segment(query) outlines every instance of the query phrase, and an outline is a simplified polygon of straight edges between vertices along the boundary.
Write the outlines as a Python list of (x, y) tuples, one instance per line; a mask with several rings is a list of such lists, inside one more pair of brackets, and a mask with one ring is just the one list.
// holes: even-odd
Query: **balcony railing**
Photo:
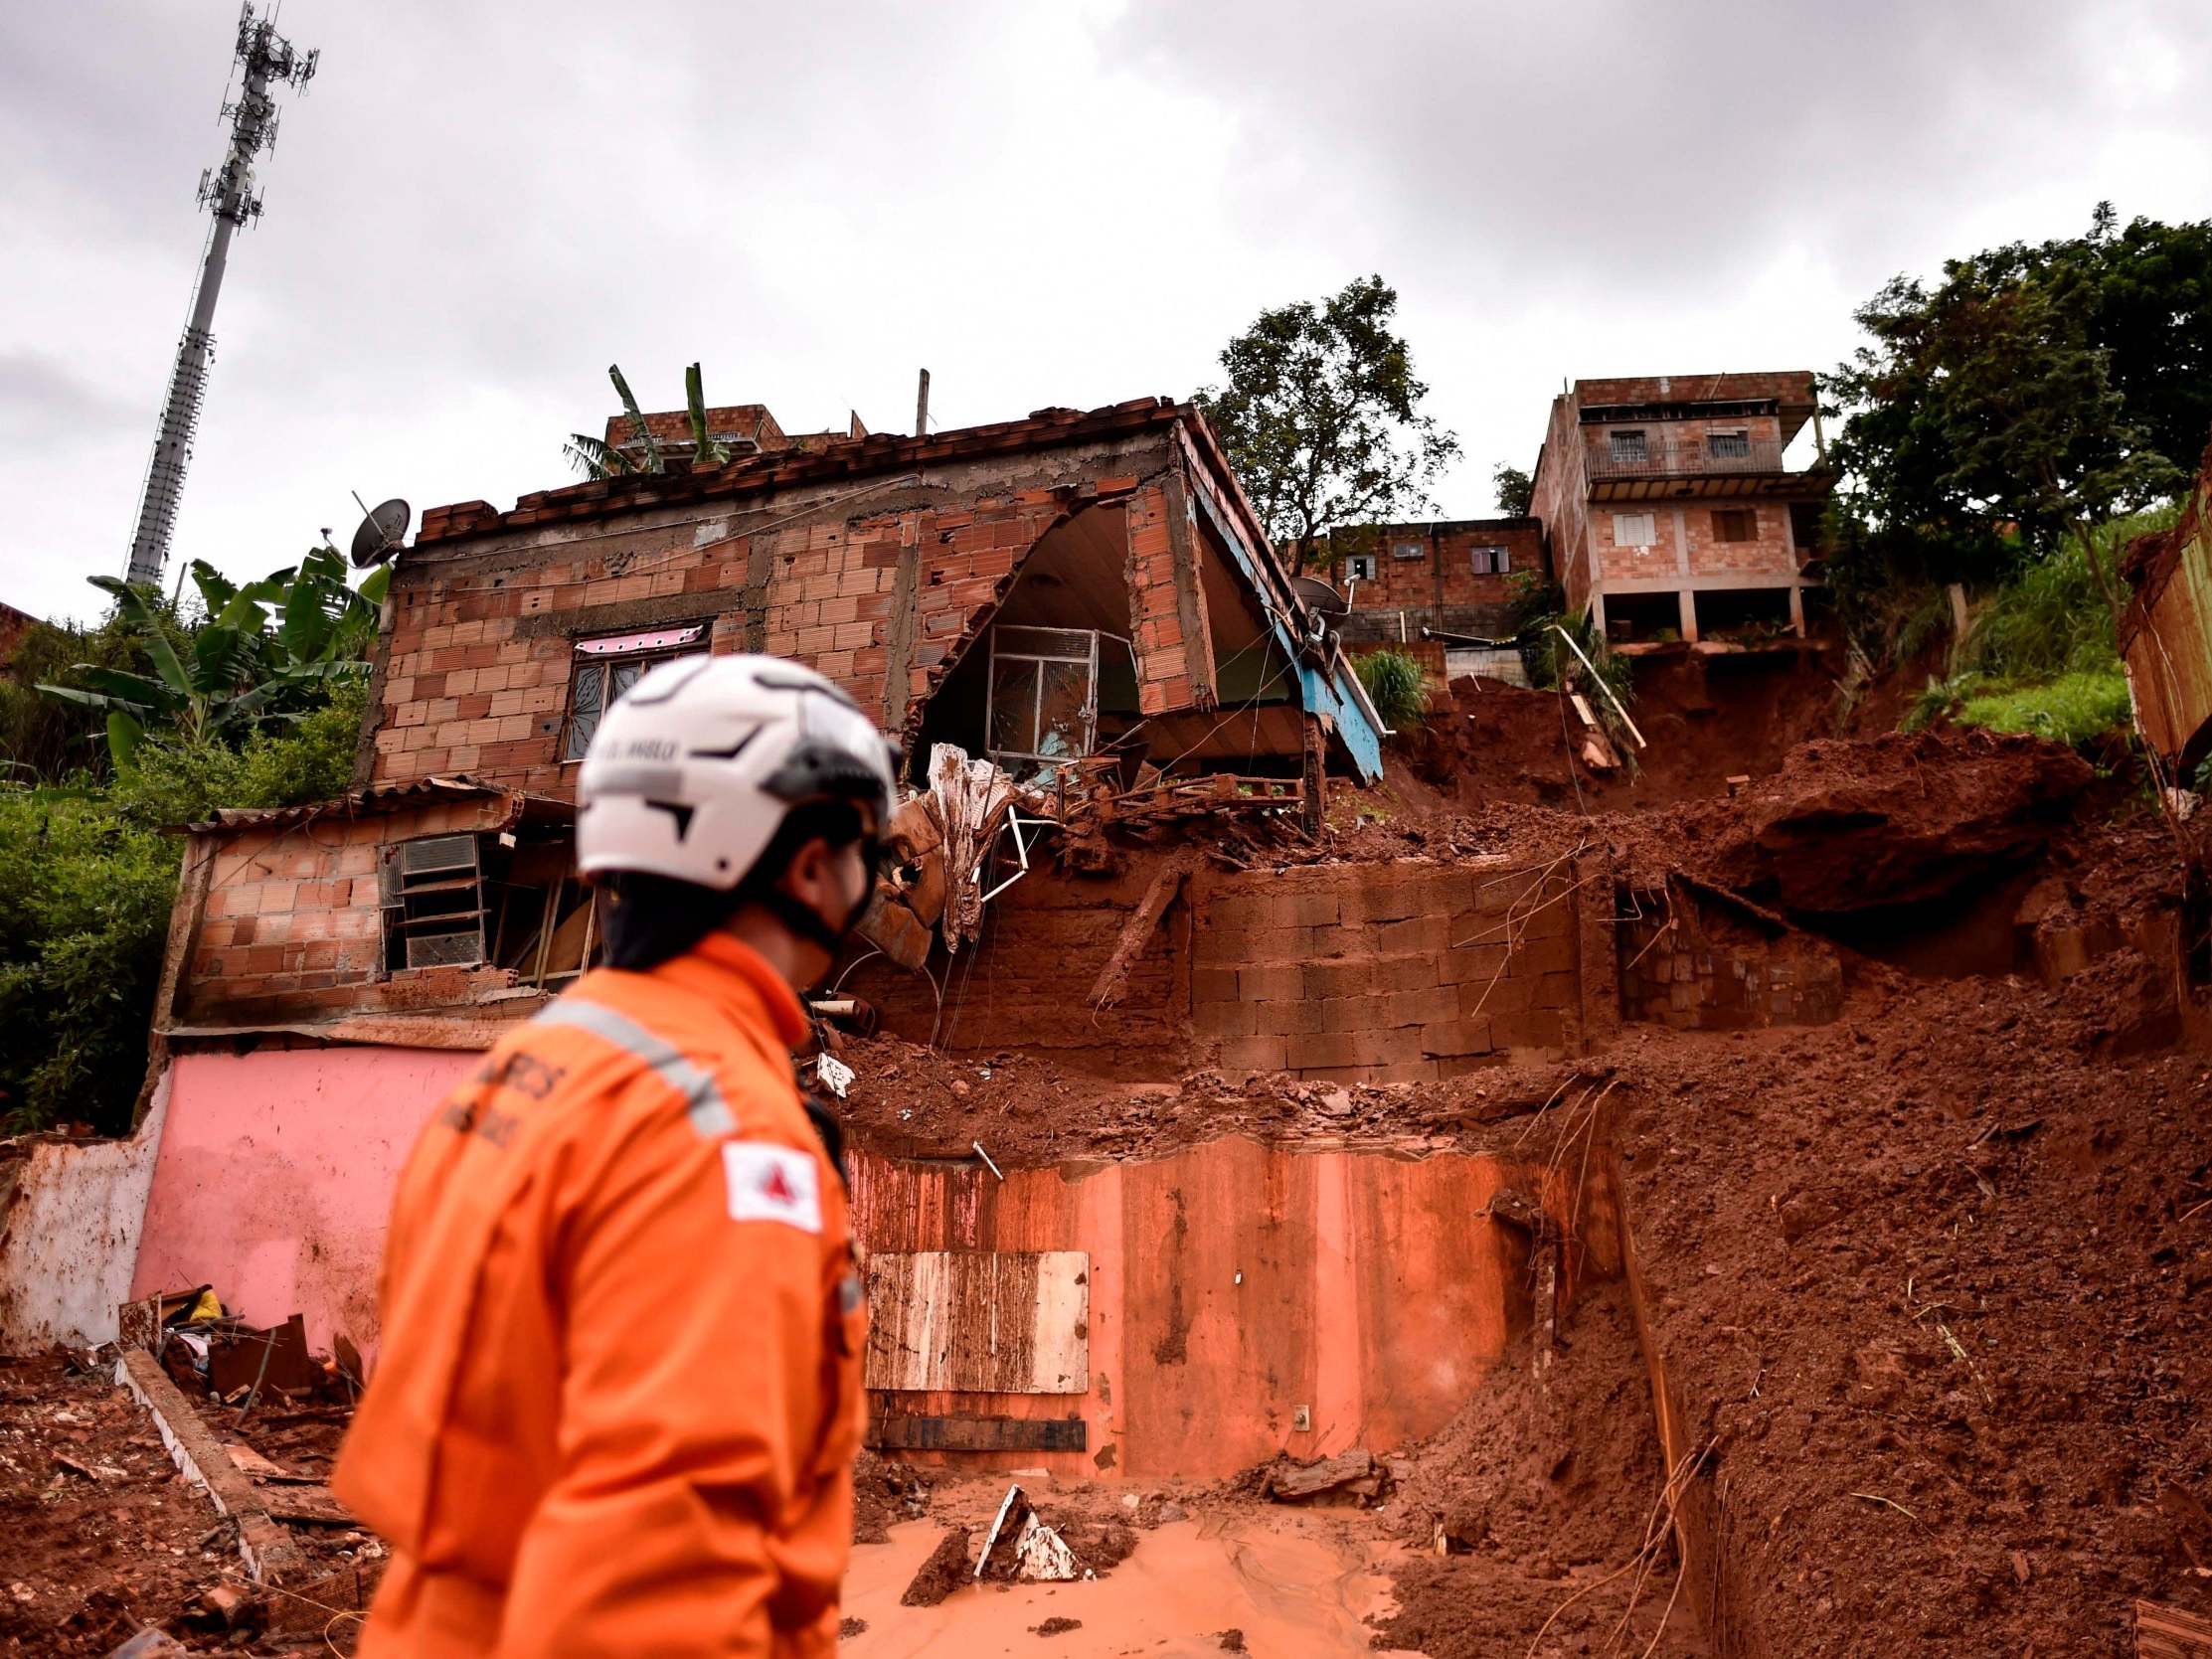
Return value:
[(1616, 445), (1602, 437), (1585, 445), (1590, 477), (1598, 480), (1786, 473), (1782, 445), (1774, 440), (1713, 438), (1699, 432), (1661, 439), (1648, 438), (1641, 445)]

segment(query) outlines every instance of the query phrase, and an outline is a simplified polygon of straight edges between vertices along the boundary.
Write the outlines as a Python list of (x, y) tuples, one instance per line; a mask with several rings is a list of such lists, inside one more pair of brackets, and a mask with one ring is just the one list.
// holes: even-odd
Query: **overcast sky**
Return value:
[[(683, 366), (702, 359), (710, 402), (766, 401), (787, 429), (911, 426), (916, 368), (933, 370), (935, 421), (944, 427), (1193, 389), (1214, 377), (1220, 345), (1265, 305), (1319, 295), (1372, 270), (1392, 281), (1433, 409), (1467, 451), (1438, 495), (1443, 517), (1492, 512), (1491, 465), (1531, 464), (1562, 378), (1830, 366), (1854, 344), (1848, 312), (1886, 277), (1998, 242), (2077, 232), (2103, 197), (2128, 218), (2212, 215), (2212, 103), (2201, 91), (2212, 27), (2205, 0), (1915, 0), (1313, 6), (1282, 0), (586, 5), (572, 0), (284, 0), (279, 27), (323, 64), (259, 170), (267, 214), (237, 242), (215, 328), (219, 347), (169, 569), (198, 556), (237, 576), (287, 564), (328, 525), (344, 543), (359, 515), (350, 498), (494, 502), (569, 479), (560, 442), (611, 412), (605, 365), (619, 361), (647, 408), (679, 407)], [(207, 224), (192, 195), (215, 160), (236, 9), (230, 0), (74, 0), (0, 7), (0, 599), (48, 615), (95, 611), (85, 575), (122, 571), (140, 478)]]

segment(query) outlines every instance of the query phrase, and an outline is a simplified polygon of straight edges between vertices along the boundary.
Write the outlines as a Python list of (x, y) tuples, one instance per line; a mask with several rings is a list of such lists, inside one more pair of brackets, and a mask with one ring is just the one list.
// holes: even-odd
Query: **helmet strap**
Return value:
[(791, 931), (816, 944), (834, 956), (866, 912), (874, 898), (874, 882), (872, 874), (861, 896), (840, 924), (833, 925), (817, 911), (777, 885), (768, 888), (759, 896), (763, 906)]

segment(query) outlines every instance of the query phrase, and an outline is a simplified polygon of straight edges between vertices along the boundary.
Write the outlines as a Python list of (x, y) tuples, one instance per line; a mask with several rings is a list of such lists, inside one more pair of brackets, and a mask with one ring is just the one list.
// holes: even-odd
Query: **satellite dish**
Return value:
[(367, 512), (352, 541), (349, 557), (354, 567), (364, 569), (383, 564), (401, 547), (411, 522), (411, 507), (404, 499), (394, 498)]
[(1324, 616), (1333, 618), (1348, 615), (1350, 607), (1348, 599), (1328, 582), (1320, 579), (1306, 576), (1295, 576), (1290, 579), (1292, 588), (1306, 605)]

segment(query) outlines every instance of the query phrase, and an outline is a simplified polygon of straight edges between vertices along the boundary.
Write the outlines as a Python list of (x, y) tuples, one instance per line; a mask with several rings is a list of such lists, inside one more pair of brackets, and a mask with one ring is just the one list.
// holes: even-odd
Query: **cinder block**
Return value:
[(1381, 1029), (1385, 1023), (1384, 999), (1370, 995), (1329, 998), (1320, 1003), (1322, 1031), (1332, 1033), (1372, 1032)]
[(1261, 962), (1239, 967), (1238, 972), (1239, 994), (1242, 999), (1254, 1001), (1298, 1001), (1305, 996), (1301, 968), (1294, 962)]
[(1256, 1036), (1225, 1041), (1221, 1047), (1221, 1067), (1228, 1072), (1280, 1072), (1287, 1069), (1287, 1039), (1279, 1036)]
[(1240, 994), (1236, 967), (1198, 965), (1192, 968), (1191, 992), (1194, 1003), (1225, 1002), (1238, 1002)]
[(1366, 958), (1310, 961), (1303, 965), (1302, 977), (1305, 996), (1314, 1000), (1365, 996), (1372, 991), (1374, 984), (1374, 964)]
[(1256, 1012), (1291, 1005), (1262, 1004), (1228, 1001), (1199, 1003), (1192, 1010), (1193, 1029), (1202, 1036), (1221, 1038), (1241, 1038), (1253, 1036), (1256, 1030)]
[(1248, 1005), (1254, 1012), (1253, 1030), (1260, 1034), (1282, 1036), (1316, 1034), (1323, 1030), (1323, 1003), (1311, 1000), (1274, 1001)]
[(1422, 1028), (1421, 1041), (1424, 1055), (1433, 1058), (1456, 1058), (1487, 1053), (1493, 1048), (1491, 1024), (1487, 1019), (1454, 1019), (1430, 1024)]

